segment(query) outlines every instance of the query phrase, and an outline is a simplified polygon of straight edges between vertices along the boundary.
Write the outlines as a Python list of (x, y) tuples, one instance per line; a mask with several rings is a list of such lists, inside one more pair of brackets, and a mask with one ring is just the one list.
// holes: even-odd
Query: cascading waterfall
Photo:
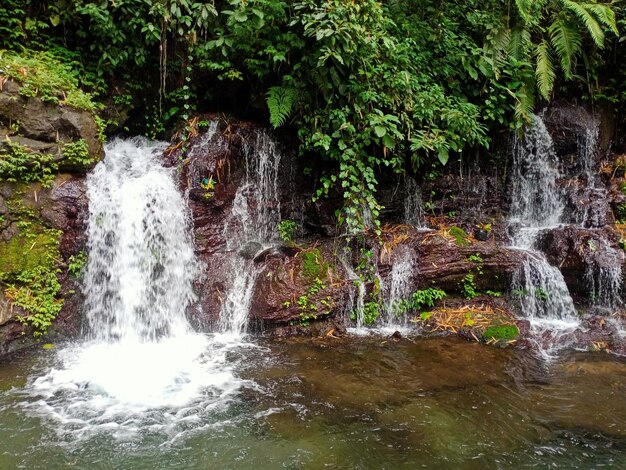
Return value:
[(407, 326), (407, 320), (406, 315), (402, 315), (399, 310), (401, 302), (408, 299), (411, 295), (414, 283), (413, 279), (415, 272), (414, 261), (407, 248), (401, 250), (396, 254), (395, 259), (384, 290), (384, 317), (381, 323), (386, 327), (392, 329), (402, 328)]
[(115, 140), (106, 146), (106, 156), (87, 179), (90, 205), (88, 236), (89, 258), (85, 274), (87, 341), (79, 342), (59, 350), (48, 373), (31, 381), (24, 391), (33, 398), (26, 403), (27, 411), (47, 418), (60, 435), (74, 443), (98, 434), (113, 434), (116, 439), (132, 439), (147, 432), (173, 439), (193, 426), (186, 417), (193, 415), (201, 416), (209, 410), (224, 406), (245, 382), (236, 378), (226, 363), (227, 350), (240, 345), (193, 332), (185, 316), (185, 309), (193, 299), (192, 282), (198, 271), (187, 217), (188, 210), (173, 178), (176, 170), (163, 168), (158, 158), (166, 145), (150, 143), (144, 139)]
[(556, 166), (557, 162), (551, 138), (541, 118), (534, 115), (534, 123), (522, 138), (516, 137), (513, 152), (512, 187), (512, 202), (509, 220), (515, 232), (512, 237), (514, 247), (526, 252), (526, 258), (513, 277), (513, 293), (519, 296), (523, 314), (530, 320), (532, 329), (543, 331), (547, 329), (556, 331), (558, 335), (572, 331), (579, 324), (573, 302), (560, 270), (549, 264), (544, 255), (535, 248), (536, 239), (541, 231), (557, 226), (560, 222), (564, 207), (561, 196), (556, 184), (559, 173)]
[(421, 190), (415, 179), (407, 175), (404, 180), (405, 181), (405, 185), (404, 189), (405, 193), (403, 204), (404, 218), (404, 223), (420, 228), (424, 228), (424, 214)]
[(185, 317), (185, 309), (193, 299), (192, 283), (198, 272), (187, 222), (187, 210), (183, 199), (173, 183), (170, 171), (156, 163), (156, 156), (164, 151), (165, 145), (149, 145), (144, 141), (120, 141), (109, 147), (106, 160), (88, 176), (88, 195), (90, 203), (88, 242), (89, 258), (84, 278), (85, 306), (89, 337), (100, 341), (127, 340), (149, 341), (165, 337), (181, 336), (189, 332), (189, 326)]
[(552, 140), (545, 125), (539, 116), (534, 116), (532, 125), (521, 138), (515, 134), (513, 150), (513, 163), (511, 179), (511, 192), (512, 198), (509, 219), (511, 223), (521, 225), (520, 232), (514, 238), (514, 244), (523, 248), (531, 248), (534, 243), (537, 229), (542, 229), (555, 226), (560, 223), (564, 208), (561, 195), (556, 185), (556, 180), (560, 177), (557, 167), (557, 161), (553, 146)]
[[(232, 206), (231, 213), (224, 227), (224, 233), (229, 251), (236, 253), (246, 246), (255, 245), (262, 248), (277, 240), (277, 226), (280, 220), (280, 207), (278, 183), (278, 176), (281, 156), (276, 143), (266, 131), (256, 130), (254, 134), (254, 142), (245, 146), (244, 153), (246, 161), (246, 180), (238, 189)], [(234, 255), (230, 266), (231, 284), (220, 312), (220, 331), (236, 334), (240, 334), (245, 332), (254, 285), (258, 272), (252, 262), (239, 255)]]
[[(599, 232), (598, 241), (590, 241), (589, 247), (591, 255), (587, 262), (585, 273), (585, 280), (588, 286), (592, 307), (602, 310), (610, 311), (622, 306), (621, 294), (623, 254), (618, 252), (610, 246), (603, 233)], [(596, 160), (600, 123), (598, 119), (594, 118), (585, 129), (585, 133), (578, 138), (578, 160), (581, 164), (582, 170), (581, 175), (586, 181), (582, 199), (587, 203), (577, 208), (576, 215), (576, 222), (581, 228), (590, 227), (598, 227), (602, 225), (602, 213), (608, 211), (608, 198), (606, 188), (599, 183), (597, 176)]]
[(585, 280), (589, 288), (589, 294), (592, 307), (612, 313), (615, 309), (623, 306), (621, 295), (622, 287), (622, 254), (617, 251), (610, 246), (604, 238), (599, 239), (599, 246), (595, 246), (596, 242), (592, 240), (593, 251), (593, 258), (587, 262), (585, 273)]

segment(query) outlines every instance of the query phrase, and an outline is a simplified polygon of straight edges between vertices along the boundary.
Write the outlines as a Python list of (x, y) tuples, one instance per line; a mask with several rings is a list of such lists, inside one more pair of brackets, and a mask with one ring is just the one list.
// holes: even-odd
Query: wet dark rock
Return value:
[(291, 245), (287, 244), (282, 244), (280, 245), (271, 247), (264, 250), (256, 255), (253, 260), (255, 263), (259, 263), (264, 262), (269, 258), (287, 258), (295, 256), (298, 253), (302, 251), (302, 248), (294, 244)]
[(538, 246), (546, 255), (549, 262), (560, 269), (570, 292), (579, 303), (588, 301), (589, 291), (588, 281), (585, 275), (586, 267), (595, 265), (605, 267), (624, 267), (624, 251), (619, 247), (620, 236), (611, 225), (607, 225), (600, 229), (589, 229), (572, 226), (565, 226), (549, 230), (541, 234), (538, 240)]
[(324, 319), (334, 315), (340, 310), (350, 284), (341, 266), (337, 264), (329, 247), (319, 246), (321, 256), (319, 273), (313, 275), (305, 269), (305, 260), (301, 252), (292, 257), (271, 257), (266, 258), (261, 272), (257, 279), (252, 299), (251, 314), (255, 319), (271, 324), (275, 323), (306, 322), (313, 320)]
[(479, 241), (487, 241), (489, 238), (490, 232), (486, 230), (482, 229), (476, 229), (474, 232), (474, 237)]
[(394, 341), (399, 341), (403, 338), (402, 334), (398, 331), (395, 331), (391, 336), (390, 334), (389, 338)]
[(551, 106), (543, 116), (543, 120), (552, 138), (557, 154), (562, 156), (576, 153), (577, 151), (580, 137), (585, 135), (586, 131), (596, 126), (597, 122), (594, 115), (581, 106), (564, 102), (560, 102)]
[[(66, 106), (44, 103), (39, 97), (26, 97), (19, 94), (19, 85), (11, 80), (7, 80), (0, 91), (0, 146), (8, 140), (24, 145), (34, 151), (58, 156), (58, 161), (60, 168), (81, 170), (74, 163), (66, 162), (61, 155), (63, 144), (83, 138), (87, 144), (90, 157), (94, 162), (104, 157), (103, 148), (98, 136), (99, 130), (93, 115), (89, 112), (75, 109)], [(9, 123), (19, 123), (17, 134), (8, 130)], [(2, 123), (7, 127), (2, 129)]]
[[(255, 242), (248, 242), (243, 246), (239, 249), (238, 254), (245, 259), (254, 259), (257, 254), (263, 250), (263, 246), (259, 243)], [(270, 249), (263, 251), (266, 252), (273, 249)]]

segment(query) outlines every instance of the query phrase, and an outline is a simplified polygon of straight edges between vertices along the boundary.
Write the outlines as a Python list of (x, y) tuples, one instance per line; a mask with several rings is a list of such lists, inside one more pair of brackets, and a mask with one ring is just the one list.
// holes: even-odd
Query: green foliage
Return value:
[(318, 319), (321, 316), (328, 315), (332, 312), (333, 302), (332, 297), (328, 296), (322, 297), (320, 294), (328, 288), (320, 278), (315, 278), (307, 292), (307, 293), (299, 297), (296, 302), (299, 311), (301, 324), (304, 326), (308, 325), (309, 321)]
[(21, 84), (19, 92), (22, 96), (38, 96), (45, 102), (56, 104), (61, 104), (75, 108), (94, 112), (98, 107), (89, 94), (85, 93), (79, 86), (79, 73), (65, 62), (56, 57), (50, 52), (44, 52), (26, 51), (18, 53), (7, 50), (0, 50), (0, 74), (12, 79)]
[(517, 326), (513, 325), (495, 325), (487, 328), (483, 334), (482, 338), (487, 341), (491, 340), (502, 341), (510, 341), (514, 340), (519, 336), (520, 332)]
[(41, 182), (46, 187), (50, 185), (54, 178), (54, 172), (58, 169), (58, 165), (53, 155), (36, 153), (31, 151), (28, 147), (9, 141), (0, 144), (0, 180), (12, 182), (22, 181), (23, 182)]
[(380, 303), (376, 301), (369, 301), (364, 303), (363, 310), (363, 323), (366, 325), (371, 325), (375, 323), (380, 316)]
[(86, 167), (96, 162), (90, 157), (88, 145), (84, 139), (79, 139), (79, 140), (65, 144), (62, 149), (62, 153), (67, 162), (73, 165), (78, 165), (84, 167)]
[(454, 226), (449, 228), (449, 232), (454, 238), (457, 246), (466, 246), (470, 244), (467, 233), (462, 229), (458, 227)]
[(46, 333), (52, 322), (63, 306), (63, 299), (57, 298), (61, 287), (56, 276), (57, 271), (41, 266), (27, 271), (23, 271), (17, 278), (18, 284), (9, 285), (5, 292), (8, 299), (15, 305), (23, 308), (30, 313), (25, 316), (17, 316), (18, 320), (24, 324), (28, 324), (34, 328), (34, 337), (39, 337)]
[[(512, 87), (511, 81), (505, 85), (516, 98), (516, 115), (518, 120), (530, 122), (530, 114), (535, 103), (535, 87), (542, 98), (549, 101), (557, 79), (557, 62), (566, 80), (579, 80), (583, 77), (575, 73), (578, 58), (582, 55), (586, 67), (592, 68), (594, 57), (585, 51), (594, 47), (602, 49), (605, 43), (605, 30), (618, 35), (615, 14), (610, 4), (601, 4), (591, 0), (584, 2), (577, 0), (555, 0), (523, 1), (515, 1), (511, 17), (502, 15), (500, 22), (487, 38), (485, 49), (486, 54), (482, 69), (497, 81), (502, 81), (502, 77), (514, 77), (516, 74), (522, 78), (520, 84)], [(531, 80), (530, 69), (534, 69), (534, 80)]]
[(473, 299), (481, 294), (477, 290), (475, 279), (475, 274), (469, 273), (463, 277), (462, 282), (462, 291), (464, 296), (468, 299)]
[(446, 297), (446, 292), (442, 290), (433, 288), (429, 288), (422, 290), (418, 290), (413, 293), (409, 299), (402, 300), (396, 309), (396, 313), (400, 314), (412, 311), (419, 312), (425, 308), (430, 308), (434, 307), (437, 301)]
[(267, 104), (270, 115), (270, 122), (274, 128), (282, 126), (292, 112), (298, 94), (296, 89), (292, 88), (278, 87), (271, 87), (267, 93)]
[(482, 257), (481, 257), (479, 253), (474, 253), (476, 254), (469, 255), (467, 258), (467, 260), (473, 263), (481, 263), (484, 261)]
[(283, 241), (288, 242), (293, 241), (294, 234), (297, 229), (298, 225), (295, 221), (287, 219), (279, 221), (278, 227), (279, 235)]
[(7, 242), (0, 243), (0, 281), (6, 285), (5, 292), (6, 297), (15, 305), (23, 308), (27, 311), (27, 315), (19, 316), (18, 320), (33, 327), (35, 338), (43, 335), (63, 305), (63, 300), (58, 297), (60, 286), (57, 277), (57, 265), (60, 258), (59, 251), (59, 239), (61, 232), (57, 230), (47, 229), (41, 226), (36, 222), (29, 220), (28, 211), (23, 211), (24, 218), (19, 223), (20, 232)]
[(78, 254), (70, 256), (68, 263), (68, 272), (73, 276), (77, 278), (81, 276), (84, 268), (86, 266), (88, 259), (87, 255), (84, 251), (80, 251)]

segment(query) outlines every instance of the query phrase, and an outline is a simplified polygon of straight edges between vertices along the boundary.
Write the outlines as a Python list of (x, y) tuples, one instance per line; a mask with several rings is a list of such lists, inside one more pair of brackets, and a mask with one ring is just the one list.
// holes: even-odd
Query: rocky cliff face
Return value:
[(103, 155), (102, 144), (98, 138), (99, 128), (92, 114), (63, 106), (46, 104), (36, 97), (24, 97), (19, 94), (19, 84), (3, 80), (0, 92), (0, 355), (32, 343), (32, 339), (47, 330), (52, 319), (56, 316), (54, 330), (60, 334), (76, 334), (80, 321), (80, 289), (77, 278), (84, 258), (85, 222), (88, 210), (84, 175)]
[[(379, 195), (386, 208), (382, 215), (384, 226), (380, 240), (371, 234), (350, 241), (343, 236), (335, 218), (339, 195), (312, 203), (318, 177), (315, 162), (304, 162), (272, 143), (270, 154), (254, 151), (255, 146), (268, 145), (266, 132), (254, 124), (208, 116), (188, 136), (176, 138), (163, 157), (166, 166), (176, 167), (180, 189), (188, 198), (197, 255), (203, 265), (203, 276), (194, 283), (198, 300), (188, 315), (199, 329), (224, 329), (224, 317), (234, 307), (247, 309), (249, 326), (273, 334), (336, 334), (355, 324), (394, 324), (394, 306), (411, 300), (413, 292), (440, 289), (448, 296), (413, 319), (422, 332), (452, 332), (479, 341), (489, 329), (515, 326), (522, 333), (517, 345), (527, 345), (530, 332), (516, 292), (511, 287), (528, 254), (511, 246), (509, 213), (511, 202), (506, 161), (499, 166), (473, 159), (445, 174), (431, 174), (416, 182), (406, 177), (385, 181)], [(16, 289), (34, 282), (24, 275), (40, 265), (54, 270), (61, 287), (55, 297), (64, 301), (54, 325), (56, 331), (72, 334), (79, 329), (81, 300), (77, 278), (68, 271), (85, 245), (84, 226), (88, 209), (85, 194), (84, 172), (101, 156), (101, 148), (92, 138), (94, 129), (88, 116), (67, 117), (68, 109), (49, 109), (46, 123), (21, 117), (19, 132), (3, 117), (8, 136), (26, 147), (31, 139), (41, 139), (29, 149), (53, 152), (57, 166), (45, 182), (0, 182), (0, 268), (3, 293), (0, 298), (0, 353), (17, 348), (35, 330), (28, 320), (29, 312), (18, 305)], [(557, 184), (567, 200), (563, 225), (541, 232), (535, 244), (551, 264), (559, 268), (584, 320), (574, 335), (578, 345), (623, 352), (623, 244), (622, 219), (626, 219), (624, 165), (619, 156), (610, 151), (610, 128), (581, 107), (562, 105), (544, 116), (555, 146), (560, 174)], [(92, 163), (77, 167), (63, 161), (60, 141), (66, 138), (88, 142)], [(10, 115), (48, 105), (26, 102)], [(241, 280), (242, 296), (234, 296), (233, 283)], [(281, 228), (285, 242), (279, 237), (279, 220), (290, 222)]]
[[(271, 243), (259, 243), (252, 238), (230, 245), (224, 227), (236, 206), (237, 191), (246, 181), (245, 149), (254, 139), (255, 125), (227, 120), (214, 125), (211, 136), (202, 131), (174, 147), (165, 155), (169, 164), (180, 166), (180, 188), (189, 195), (197, 250), (205, 266), (207, 275), (196, 283), (200, 301), (195, 313), (198, 324), (216, 325), (226, 299), (229, 281), (228, 268), (234, 258), (251, 259), (256, 273), (249, 314), (251, 325), (278, 334), (329, 331), (355, 324), (349, 317), (357, 309), (375, 303), (385, 306), (392, 288), (396, 260), (411, 258), (412, 271), (405, 295), (430, 288), (446, 290), (449, 310), (481, 312), (481, 306), (492, 305), (502, 312), (496, 323), (517, 324), (522, 332), (527, 330), (519, 310), (511, 285), (526, 256), (524, 252), (510, 246), (508, 212), (510, 203), (506, 171), (475, 163), (456, 172), (428, 178), (421, 183), (421, 206), (412, 208), (419, 213), (420, 227), (408, 224), (414, 188), (401, 179), (387, 182), (380, 192), (386, 208), (383, 214), (384, 227), (381, 241), (368, 234), (347, 251), (334, 217), (340, 199), (333, 195), (327, 200), (311, 203), (316, 178), (303, 176), (303, 164), (285, 152), (281, 161), (277, 200), (264, 202), (280, 207), (281, 219), (294, 221), (294, 242), (284, 243), (275, 237)], [(561, 175), (557, 183), (568, 201), (565, 226), (542, 232), (537, 243), (552, 265), (559, 267), (580, 312), (588, 312), (577, 340), (587, 345), (593, 342), (621, 351), (620, 328), (610, 329), (609, 323), (622, 321), (621, 298), (624, 257), (620, 244), (621, 236), (612, 208), (622, 203), (621, 179), (613, 177), (617, 156), (609, 152), (605, 127), (584, 108), (565, 106), (549, 111), (546, 123), (554, 137)], [(619, 286), (611, 286), (619, 297), (604, 303), (597, 301), (607, 283), (619, 279)], [(372, 260), (368, 273), (357, 270), (363, 252)], [(583, 145), (593, 145), (582, 162), (579, 156)], [(463, 326), (463, 334), (470, 337), (476, 332)], [(312, 262), (315, 273), (307, 275)], [(312, 325), (329, 325), (324, 330)], [(483, 333), (490, 324), (482, 324)], [(386, 315), (381, 306), (379, 316)]]

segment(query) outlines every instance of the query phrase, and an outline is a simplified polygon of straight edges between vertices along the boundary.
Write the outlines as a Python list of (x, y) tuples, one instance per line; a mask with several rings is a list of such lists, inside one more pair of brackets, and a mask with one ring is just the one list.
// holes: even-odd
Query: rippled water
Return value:
[[(185, 372), (179, 361), (188, 361), (189, 373), (204, 375), (200, 391), (174, 393), (172, 401), (149, 395), (150, 384), (142, 389), (143, 395), (116, 397), (114, 391), (97, 388), (97, 374), (115, 374), (121, 361), (134, 360), (119, 350), (100, 371), (88, 371), (84, 386), (49, 393), (48, 383), (57, 363), (67, 364), (75, 345), (0, 364), (0, 468), (270, 468), (559, 468), (626, 468), (626, 360), (602, 354), (570, 353), (549, 364), (521, 351), (495, 349), (455, 339), (404, 339), (397, 343), (379, 337), (334, 339), (251, 340), (246, 343), (206, 335), (206, 349), (200, 359), (155, 357), (155, 369), (168, 369), (172, 363)], [(122, 381), (150, 381), (151, 371), (147, 370), (144, 377), (118, 377)]]

